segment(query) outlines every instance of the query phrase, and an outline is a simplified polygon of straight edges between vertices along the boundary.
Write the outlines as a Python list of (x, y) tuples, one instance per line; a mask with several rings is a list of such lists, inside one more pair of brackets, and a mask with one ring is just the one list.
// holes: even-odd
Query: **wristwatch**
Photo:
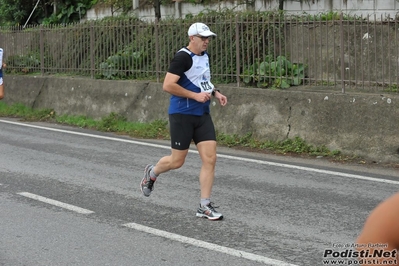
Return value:
[(215, 96), (215, 93), (216, 91), (220, 93), (220, 90), (217, 89), (212, 91), (212, 96)]

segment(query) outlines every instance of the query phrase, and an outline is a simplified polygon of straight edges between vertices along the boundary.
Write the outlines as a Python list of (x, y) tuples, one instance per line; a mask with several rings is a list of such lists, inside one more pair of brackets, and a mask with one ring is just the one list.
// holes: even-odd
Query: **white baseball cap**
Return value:
[(206, 37), (213, 36), (217, 36), (216, 34), (211, 31), (210, 30), (208, 26), (203, 23), (200, 23), (198, 22), (191, 25), (188, 31), (188, 36), (191, 36), (198, 35)]

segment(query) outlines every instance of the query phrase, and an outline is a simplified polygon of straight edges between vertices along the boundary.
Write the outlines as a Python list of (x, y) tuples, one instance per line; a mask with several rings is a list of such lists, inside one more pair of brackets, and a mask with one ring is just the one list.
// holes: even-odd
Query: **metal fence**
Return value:
[[(214, 17), (202, 17), (201, 21), (208, 24), (218, 36), (210, 42), (208, 51), (211, 59), (212, 78), (216, 84), (224, 83), (239, 87), (287, 88), (299, 85), (333, 89), (345, 92), (348, 88), (360, 91), (382, 91), (397, 92), (399, 87), (399, 44), (398, 39), (399, 21), (388, 17), (358, 17), (348, 18), (341, 14), (330, 17), (316, 16), (287, 17), (277, 13), (258, 13)], [(85, 22), (80, 24), (48, 26), (12, 27), (0, 28), (0, 46), (5, 50), (5, 60), (8, 65), (6, 73), (60, 74), (105, 79), (137, 79), (161, 82), (176, 51), (188, 43), (187, 29), (194, 20), (164, 20), (157, 22), (144, 22), (134, 18)]]

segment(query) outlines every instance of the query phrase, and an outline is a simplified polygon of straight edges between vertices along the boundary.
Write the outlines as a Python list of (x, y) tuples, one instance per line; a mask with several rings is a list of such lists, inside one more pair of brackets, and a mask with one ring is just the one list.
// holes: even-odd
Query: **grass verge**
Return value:
[[(10, 117), (19, 118), (24, 121), (38, 121), (62, 124), (106, 132), (112, 132), (137, 138), (158, 139), (170, 139), (169, 131), (167, 127), (168, 121), (157, 120), (150, 123), (131, 122), (121, 115), (115, 113), (111, 113), (106, 117), (96, 120), (85, 116), (57, 115), (53, 109), (42, 109), (40, 110), (29, 108), (21, 104), (7, 105), (0, 101), (0, 117)], [(340, 151), (336, 150), (331, 151), (325, 146), (316, 147), (308, 144), (301, 138), (287, 139), (280, 141), (259, 141), (250, 134), (242, 136), (236, 135), (229, 135), (217, 132), (218, 145), (239, 149), (258, 152), (278, 154), (304, 157), (327, 158), (340, 162), (357, 160), (361, 163), (365, 161), (356, 156), (343, 155)]]

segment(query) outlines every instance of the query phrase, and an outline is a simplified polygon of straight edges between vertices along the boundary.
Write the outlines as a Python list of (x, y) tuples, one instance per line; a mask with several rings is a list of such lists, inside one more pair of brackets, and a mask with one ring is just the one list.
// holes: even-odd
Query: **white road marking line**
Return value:
[[(399, 185), (399, 181), (393, 180), (376, 178), (364, 176), (362, 175), (350, 174), (339, 172), (299, 166), (281, 163), (277, 163), (273, 162), (246, 158), (227, 155), (219, 154), (217, 155), (219, 158), (223, 158), (249, 162), (286, 168), (288, 168), (306, 171), (332, 175), (343, 177), (351, 178), (370, 181), (391, 184)], [(85, 133), (71, 131), (51, 128), (28, 124), (4, 120), (0, 120), (0, 122), (22, 126), (41, 129), (51, 131), (70, 134), (95, 138), (115, 141), (135, 144), (137, 145), (148, 146), (165, 149), (170, 149), (170, 147), (168, 146), (130, 140), (112, 137), (96, 135)], [(190, 153), (198, 153), (197, 151), (193, 150), (189, 150)]]
[(276, 166), (306, 171), (332, 175), (351, 178), (378, 182), (399, 185), (399, 181), (393, 180), (376, 178), (359, 175), (339, 172), (327, 170), (318, 169), (314, 168), (298, 166), (294, 165), (285, 164), (281, 163), (277, 163), (265, 161), (253, 159), (237, 157), (233, 156), (225, 155), (218, 155), (218, 157), (222, 157), (224, 158), (250, 162), (261, 164)]
[(134, 223), (128, 223), (123, 225), (123, 226), (137, 230), (176, 241), (183, 243), (188, 244), (213, 251), (223, 253), (241, 258), (259, 262), (264, 263), (271, 266), (296, 266), (296, 265), (258, 255), (234, 249), (226, 247), (203, 241), (195, 239), (164, 231), (149, 227)]
[(85, 209), (72, 205), (61, 202), (37, 195), (27, 192), (22, 192), (20, 193), (16, 193), (18, 194), (25, 197), (29, 198), (46, 203), (59, 207), (66, 209), (82, 214), (90, 214), (95, 212)]

